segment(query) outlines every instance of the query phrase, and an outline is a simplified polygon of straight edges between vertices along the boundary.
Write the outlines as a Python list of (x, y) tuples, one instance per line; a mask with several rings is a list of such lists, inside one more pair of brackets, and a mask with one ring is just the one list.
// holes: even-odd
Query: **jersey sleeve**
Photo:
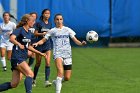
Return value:
[(16, 28), (16, 24), (14, 22), (13, 24), (13, 30), (17, 29)]
[(37, 30), (38, 31), (40, 27), (40, 23), (38, 22), (36, 22), (34, 26), (35, 30)]
[(15, 29), (12, 33), (12, 35), (15, 35), (16, 37), (19, 36), (20, 32), (20, 27), (19, 29)]
[(68, 28), (69, 34), (72, 39), (76, 34), (72, 29)]
[(49, 39), (50, 36), (52, 36), (53, 30), (49, 30), (45, 36), (44, 38)]

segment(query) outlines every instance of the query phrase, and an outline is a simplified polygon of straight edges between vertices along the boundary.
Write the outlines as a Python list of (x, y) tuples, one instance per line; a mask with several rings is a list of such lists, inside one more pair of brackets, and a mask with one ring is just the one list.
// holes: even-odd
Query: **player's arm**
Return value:
[(46, 42), (46, 40), (48, 39), (44, 38), (42, 39), (36, 43), (33, 44), (34, 47), (38, 47), (36, 46), (41, 45), (45, 42)]
[(41, 55), (42, 56), (46, 57), (46, 54), (45, 53), (41, 53), (41, 52), (35, 49), (30, 45), (29, 45), (28, 49), (31, 51)]
[(16, 35), (12, 34), (10, 37), (10, 42), (11, 42), (16, 45), (20, 47), (20, 49), (24, 49), (24, 45), (20, 44), (16, 39)]
[(86, 45), (86, 41), (82, 41), (82, 42), (78, 40), (74, 35), (72, 38), (72, 39), (77, 45), (82, 46)]
[(42, 36), (46, 35), (46, 32), (40, 33), (38, 33), (38, 30), (35, 30), (34, 35), (37, 36)]

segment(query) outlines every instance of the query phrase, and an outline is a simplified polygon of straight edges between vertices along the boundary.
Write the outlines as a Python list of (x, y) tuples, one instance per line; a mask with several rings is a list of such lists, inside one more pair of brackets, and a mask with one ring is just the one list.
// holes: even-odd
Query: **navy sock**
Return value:
[(12, 88), (11, 85), (11, 83), (9, 82), (7, 82), (0, 85), (0, 92), (5, 91)]
[(35, 58), (31, 57), (30, 56), (28, 65), (31, 66), (33, 64), (34, 60), (34, 59)]
[(39, 67), (35, 66), (34, 69), (34, 75), (33, 79), (36, 80), (36, 76), (37, 76), (40, 65)]
[(50, 72), (50, 66), (46, 66), (45, 69), (45, 80), (48, 81), (49, 80)]
[(31, 77), (27, 76), (24, 82), (26, 91), (26, 93), (32, 93), (32, 81), (33, 79)]

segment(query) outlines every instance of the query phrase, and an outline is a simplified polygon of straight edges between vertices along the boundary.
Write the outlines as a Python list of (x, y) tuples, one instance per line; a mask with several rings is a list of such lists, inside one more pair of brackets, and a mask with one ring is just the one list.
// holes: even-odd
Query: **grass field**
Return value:
[[(140, 93), (140, 48), (73, 48), (73, 71), (72, 76), (70, 81), (63, 83), (62, 93)], [(37, 86), (33, 88), (33, 93), (55, 93), (55, 89), (54, 86), (53, 86), (46, 88), (44, 86), (44, 63), (43, 61), (37, 78)], [(11, 78), (10, 64), (8, 62), (8, 71), (3, 73), (1, 69), (0, 71), (0, 83), (2, 83), (10, 80)], [(25, 91), (23, 81), (25, 80), (22, 80), (19, 86), (15, 89), (9, 90), (5, 92), (1, 92), (4, 93), (25, 93)], [(51, 72), (50, 81), (51, 81), (56, 78), (56, 68), (55, 70), (53, 59), (51, 62)]]

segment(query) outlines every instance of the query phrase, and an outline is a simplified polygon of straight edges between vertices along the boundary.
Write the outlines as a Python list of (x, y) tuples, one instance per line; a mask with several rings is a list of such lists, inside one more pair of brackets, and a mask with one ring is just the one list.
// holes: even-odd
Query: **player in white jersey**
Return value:
[(0, 46), (1, 60), (4, 72), (5, 70), (6, 72), (6, 61), (5, 57), (6, 51), (7, 49), (7, 57), (9, 61), (11, 58), (12, 49), (13, 45), (9, 40), (9, 37), (10, 35), (16, 27), (16, 24), (15, 23), (10, 21), (10, 13), (6, 12), (4, 12), (3, 15), (3, 23), (0, 24), (0, 38), (1, 36), (0, 40), (1, 38), (0, 42)]
[(63, 77), (65, 78), (63, 79), (67, 81), (69, 80), (71, 76), (72, 64), (72, 59), (71, 48), (69, 36), (77, 45), (82, 46), (86, 44), (86, 42), (85, 41), (81, 42), (75, 37), (75, 33), (76, 34), (73, 30), (69, 28), (64, 26), (63, 23), (63, 18), (61, 14), (56, 14), (54, 19), (56, 27), (52, 28), (45, 36), (43, 39), (33, 45), (37, 46), (42, 44), (47, 40), (48, 40), (49, 37), (51, 37), (53, 42), (53, 53), (56, 66), (57, 70), (57, 77), (55, 81), (54, 82), (56, 86), (56, 93), (60, 93), (61, 92), (62, 82)]

